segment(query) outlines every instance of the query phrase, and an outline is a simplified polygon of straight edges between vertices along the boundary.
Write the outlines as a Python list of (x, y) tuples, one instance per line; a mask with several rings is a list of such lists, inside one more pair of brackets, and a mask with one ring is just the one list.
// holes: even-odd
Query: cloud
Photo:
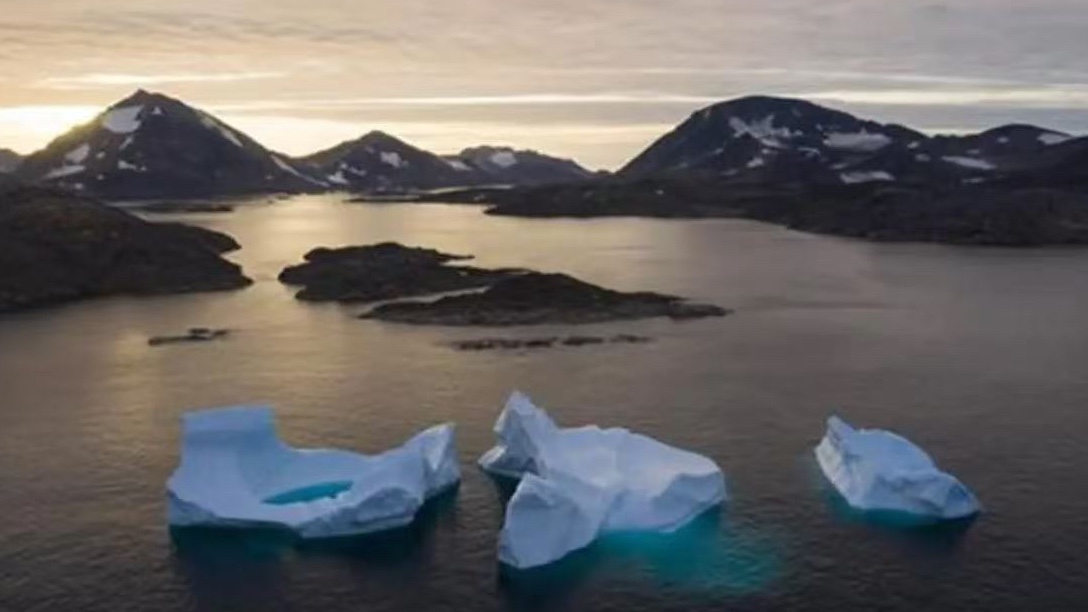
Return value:
[(284, 78), (291, 75), (286, 72), (229, 72), (223, 73), (150, 74), (96, 73), (65, 77), (51, 77), (39, 80), (34, 86), (42, 88), (65, 90), (74, 90), (110, 88), (121, 86), (154, 86), (185, 83), (226, 83), (244, 81), (264, 80)]
[(1081, 86), (1050, 86), (1046, 87), (1019, 87), (980, 89), (910, 89), (821, 91), (796, 93), (795, 96), (821, 102), (893, 106), (998, 106), (1007, 107), (1073, 109), (1088, 106), (1088, 88)]

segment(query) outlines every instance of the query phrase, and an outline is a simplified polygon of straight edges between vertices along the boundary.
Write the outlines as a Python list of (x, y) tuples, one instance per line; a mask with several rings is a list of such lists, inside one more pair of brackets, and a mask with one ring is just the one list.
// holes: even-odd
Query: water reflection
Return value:
[[(585, 549), (575, 552), (552, 564), (542, 567), (520, 570), (500, 564), (498, 575), (499, 587), (510, 608), (532, 610), (561, 608), (583, 584), (597, 576), (675, 589), (689, 594), (710, 596), (743, 595), (758, 592), (770, 585), (780, 573), (780, 555), (777, 546), (771, 539), (749, 528), (731, 523), (719, 506), (701, 515), (684, 527), (672, 533), (624, 532), (606, 534)], [(491, 477), (503, 509), (518, 486), (516, 480), (503, 477)]]
[(402, 528), (366, 535), (315, 540), (301, 540), (285, 530), (264, 529), (170, 528), (174, 566), (195, 599), (213, 610), (224, 600), (253, 601), (258, 594), (261, 600), (277, 601), (274, 591), (289, 583), (289, 565), (302, 559), (321, 560), (340, 565), (342, 570), (361, 567), (415, 576), (419, 566), (428, 564), (433, 554), (435, 533), (456, 521), (457, 488), (427, 502), (419, 511), (414, 522)]
[(825, 506), (836, 520), (844, 524), (869, 528), (884, 537), (921, 552), (945, 554), (953, 552), (958, 548), (963, 538), (976, 520), (977, 516), (954, 520), (938, 520), (905, 512), (861, 510), (853, 507), (846, 500), (823, 475), (813, 458), (806, 461), (813, 482)]

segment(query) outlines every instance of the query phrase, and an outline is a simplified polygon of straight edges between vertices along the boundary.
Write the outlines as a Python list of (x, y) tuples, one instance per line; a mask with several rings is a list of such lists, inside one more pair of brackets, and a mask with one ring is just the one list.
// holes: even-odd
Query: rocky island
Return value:
[(427, 302), (414, 301), (383, 304), (362, 315), (363, 318), (402, 323), (457, 326), (504, 326), (550, 324), (582, 324), (661, 317), (667, 317), (677, 320), (725, 316), (730, 312), (714, 305), (688, 303), (680, 297), (647, 292), (624, 293), (599, 287), (563, 274), (547, 274), (530, 272), (499, 281), (482, 292), (450, 296)]
[(452, 262), (468, 260), (473, 257), (444, 253), (431, 249), (409, 247), (393, 242), (372, 245), (337, 248), (317, 248), (306, 254), (304, 263), (286, 268), (279, 276), (280, 281), (289, 285), (303, 286), (295, 297), (303, 301), (353, 303), (372, 302), (479, 288), (522, 273), (520, 270), (490, 270), (461, 265), (446, 265)]
[(51, 190), (9, 182), (0, 187), (0, 312), (9, 312), (94, 297), (118, 295), (149, 295), (238, 289), (251, 283), (238, 266), (221, 257), (222, 253), (239, 248), (231, 237), (205, 229), (179, 224), (157, 224), (94, 201)]

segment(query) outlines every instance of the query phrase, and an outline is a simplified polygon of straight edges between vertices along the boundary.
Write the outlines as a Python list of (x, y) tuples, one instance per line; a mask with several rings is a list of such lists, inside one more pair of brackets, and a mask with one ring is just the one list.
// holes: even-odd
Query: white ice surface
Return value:
[(979, 503), (971, 491), (953, 476), (939, 470), (930, 457), (920, 448), (901, 436), (884, 430), (856, 430), (834, 415), (828, 421), (827, 433), (815, 450), (817, 460), (825, 476), (851, 506), (859, 510), (891, 512), (939, 520), (969, 517), (980, 511)]
[[(184, 415), (181, 463), (167, 482), (169, 523), (176, 526), (267, 527), (290, 529), (305, 539), (361, 534), (410, 524), (425, 501), (458, 483), (460, 474), (454, 440), (454, 425), (446, 424), (427, 429), (400, 447), (372, 457), (342, 450), (290, 448), (277, 437), (272, 410), (262, 407), (239, 407), (192, 412)], [(334, 495), (305, 501), (272, 504), (269, 500), (296, 492), (338, 484), (349, 488)]]
[(724, 474), (711, 460), (621, 428), (602, 429), (595, 426), (561, 429), (523, 394), (513, 393), (494, 426), (500, 443), (480, 458), (480, 467), (493, 474), (522, 479), (507, 507), (499, 545), (499, 561), (522, 570), (552, 563), (572, 552), (585, 547), (603, 533), (633, 531), (672, 532), (726, 499)]
[(111, 132), (119, 134), (130, 134), (134, 132), (139, 128), (141, 124), (139, 116), (143, 108), (141, 105), (137, 105), (114, 109), (107, 112), (102, 116), (100, 123), (102, 127)]

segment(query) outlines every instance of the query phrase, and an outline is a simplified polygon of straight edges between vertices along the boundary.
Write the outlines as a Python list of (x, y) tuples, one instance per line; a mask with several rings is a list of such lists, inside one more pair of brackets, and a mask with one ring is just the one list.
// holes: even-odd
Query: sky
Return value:
[(29, 153), (138, 88), (164, 92), (211, 112), (272, 148), (293, 155), (307, 154), (378, 128), (441, 154), (480, 144), (518, 146), (574, 158), (593, 169), (619, 166), (692, 112), (715, 101), (755, 93), (799, 96), (878, 120), (900, 122), (932, 132), (962, 132), (1010, 122), (1028, 122), (1077, 133), (1088, 131), (1088, 0), (0, 0), (0, 146)]

